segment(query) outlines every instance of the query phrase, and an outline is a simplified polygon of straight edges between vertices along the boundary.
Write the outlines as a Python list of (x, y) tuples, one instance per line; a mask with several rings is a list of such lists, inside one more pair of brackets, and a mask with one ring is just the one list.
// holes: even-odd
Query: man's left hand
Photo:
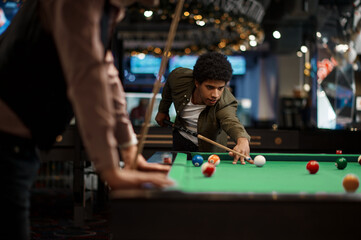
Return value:
[[(249, 142), (247, 138), (238, 138), (236, 146), (232, 149), (248, 157), (250, 156), (250, 151)], [(245, 160), (250, 163), (254, 163), (253, 162), (252, 160), (245, 159), (245, 158), (233, 153), (234, 152), (229, 152), (229, 155), (233, 157), (234, 159), (233, 164), (236, 164), (239, 159), (242, 165), (246, 164), (245, 163)]]

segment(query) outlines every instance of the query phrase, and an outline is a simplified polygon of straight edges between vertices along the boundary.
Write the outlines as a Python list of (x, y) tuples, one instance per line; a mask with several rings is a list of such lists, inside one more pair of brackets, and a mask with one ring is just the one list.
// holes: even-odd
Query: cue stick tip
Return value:
[(251, 157), (247, 157), (246, 160), (248, 163), (253, 164), (254, 164), (254, 162)]

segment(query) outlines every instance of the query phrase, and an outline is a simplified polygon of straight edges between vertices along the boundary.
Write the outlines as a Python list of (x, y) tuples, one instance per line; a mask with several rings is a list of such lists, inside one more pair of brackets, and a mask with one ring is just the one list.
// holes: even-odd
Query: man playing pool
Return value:
[[(198, 59), (193, 70), (185, 68), (177, 68), (171, 72), (163, 88), (162, 97), (157, 114), (155, 119), (160, 126), (165, 126), (164, 120), (169, 120), (169, 108), (173, 102), (177, 113), (175, 124), (196, 132), (227, 147), (227, 134), (237, 143), (233, 150), (249, 157), (250, 148), (249, 145), (250, 137), (236, 115), (237, 105), (237, 100), (226, 87), (232, 76), (233, 71), (230, 63), (227, 59), (225, 55), (213, 52), (201, 55)], [(195, 137), (184, 132), (179, 132), (176, 128), (173, 132), (173, 151), (188, 151), (223, 152), (223, 149)], [(234, 165), (239, 159), (241, 164), (245, 164), (245, 159), (231, 152), (229, 154), (234, 157)]]

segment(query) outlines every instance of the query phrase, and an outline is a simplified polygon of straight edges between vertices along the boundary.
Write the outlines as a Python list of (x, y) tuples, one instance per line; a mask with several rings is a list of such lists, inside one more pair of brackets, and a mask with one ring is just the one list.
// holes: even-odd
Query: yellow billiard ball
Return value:
[(342, 183), (344, 188), (346, 192), (354, 192), (358, 189), (359, 185), (359, 180), (357, 176), (353, 174), (348, 174), (343, 178), (343, 182)]

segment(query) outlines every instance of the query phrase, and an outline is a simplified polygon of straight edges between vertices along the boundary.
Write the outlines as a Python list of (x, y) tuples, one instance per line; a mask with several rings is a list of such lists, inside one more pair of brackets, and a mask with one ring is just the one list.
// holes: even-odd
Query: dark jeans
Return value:
[(30, 190), (37, 173), (39, 166), (39, 161), (36, 154), (34, 145), (28, 140), (0, 132), (0, 167), (1, 171), (0, 178), (0, 183), (1, 195), (0, 200), (1, 216), (3, 220), (0, 229), (1, 239), (27, 240), (30, 239), (30, 225), (29, 221), (30, 205)]
[(175, 151), (183, 151), (198, 152), (198, 146), (196, 145), (191, 141), (183, 137), (178, 131), (179, 130), (173, 130), (173, 146), (172, 150)]

